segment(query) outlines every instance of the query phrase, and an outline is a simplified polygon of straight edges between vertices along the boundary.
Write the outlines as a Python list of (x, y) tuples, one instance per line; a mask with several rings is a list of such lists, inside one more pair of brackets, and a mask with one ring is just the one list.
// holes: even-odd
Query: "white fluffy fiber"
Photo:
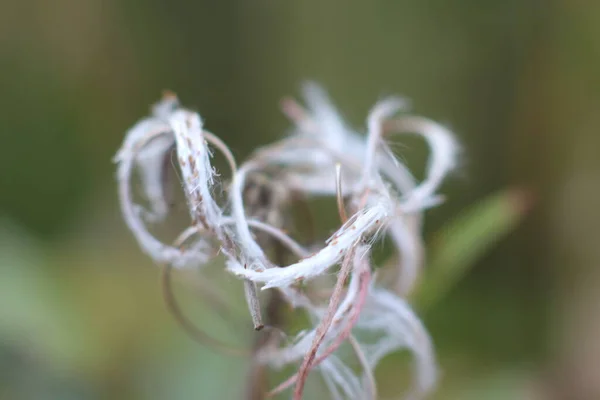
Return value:
[[(309, 351), (318, 347), (317, 328), (327, 312), (336, 311), (331, 324), (323, 323), (328, 329), (317, 352), (318, 357), (342, 333), (347, 335), (349, 329), (358, 336), (351, 341), (365, 371), (364, 377), (359, 377), (334, 353), (317, 365), (334, 399), (368, 398), (366, 393), (375, 394), (371, 371), (381, 358), (390, 352), (405, 348), (414, 353), (415, 377), (411, 396), (418, 398), (431, 391), (436, 379), (435, 360), (430, 338), (420, 321), (403, 298), (417, 281), (424, 255), (420, 229), (423, 210), (438, 204), (442, 200), (437, 192), (444, 179), (457, 164), (458, 146), (451, 132), (440, 124), (425, 118), (395, 114), (406, 109), (406, 101), (395, 97), (384, 99), (374, 106), (367, 119), (366, 135), (361, 135), (347, 125), (320, 87), (309, 82), (304, 88), (307, 110), (295, 103), (288, 103), (288, 113), (296, 124), (293, 133), (275, 144), (264, 147), (239, 168), (222, 143), (217, 146), (225, 150), (234, 170), (231, 183), (227, 188), (230, 211), (215, 200), (214, 194), (218, 176), (211, 164), (211, 154), (201, 118), (197, 113), (181, 108), (173, 95), (167, 96), (153, 108), (152, 115), (142, 120), (129, 130), (116, 156), (119, 197), (124, 219), (144, 252), (157, 262), (181, 266), (202, 265), (219, 249), (227, 256), (227, 270), (246, 282), (246, 290), (253, 315), (260, 312), (256, 294), (247, 290), (257, 284), (263, 289), (278, 289), (291, 305), (305, 310), (315, 325), (291, 342), (265, 349), (259, 360), (275, 367), (300, 362)], [(305, 196), (341, 196), (350, 217), (312, 256), (284, 232), (263, 222), (250, 219), (246, 214), (244, 192), (249, 176), (258, 172), (271, 176), (278, 189), (300, 192)], [(398, 253), (397, 283), (390, 285), (395, 293), (372, 282), (360, 290), (364, 304), (357, 306), (359, 268), (351, 269), (349, 285), (338, 302), (327, 311), (327, 301), (316, 301), (300, 289), (299, 283), (310, 285), (316, 278), (326, 276), (348, 256), (369, 258), (369, 247), (381, 235), (390, 235)], [(152, 235), (149, 224), (164, 220), (169, 212), (164, 161), (168, 159), (175, 148), (183, 186), (188, 203), (192, 229), (199, 239), (186, 250), (162, 242)], [(416, 182), (408, 168), (395, 157), (386, 141), (390, 133), (414, 133), (422, 136), (429, 145), (430, 153), (424, 181)], [(273, 236), (300, 258), (288, 266), (277, 266), (270, 260), (252, 232), (257, 229)], [(148, 205), (144, 207), (135, 203), (132, 180), (136, 173), (140, 179), (142, 196)], [(360, 316), (356, 321), (351, 318), (352, 312)]]

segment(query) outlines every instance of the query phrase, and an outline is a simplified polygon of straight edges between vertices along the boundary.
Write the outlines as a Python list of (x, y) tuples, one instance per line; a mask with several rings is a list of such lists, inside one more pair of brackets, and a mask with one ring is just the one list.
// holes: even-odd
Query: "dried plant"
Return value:
[[(333, 399), (375, 399), (377, 395), (373, 371), (379, 360), (391, 352), (406, 348), (414, 354), (414, 384), (408, 394), (409, 398), (423, 398), (433, 387), (436, 380), (436, 365), (429, 335), (405, 299), (417, 281), (423, 258), (421, 227), (422, 211), (440, 203), (442, 199), (436, 192), (445, 176), (454, 168), (458, 149), (451, 133), (445, 127), (425, 118), (396, 114), (404, 110), (405, 102), (399, 98), (387, 98), (377, 103), (368, 115), (366, 138), (348, 127), (320, 88), (314, 84), (304, 86), (307, 110), (291, 99), (283, 100), (283, 110), (295, 125), (292, 135), (258, 150), (238, 168), (227, 146), (205, 129), (199, 114), (181, 107), (175, 96), (169, 93), (153, 108), (151, 116), (142, 120), (129, 130), (117, 155), (120, 202), (125, 220), (144, 252), (157, 262), (176, 268), (196, 268), (205, 265), (219, 252), (226, 256), (226, 270), (243, 281), (245, 293), (255, 329), (260, 330), (264, 325), (256, 288), (275, 291), (277, 299), (306, 312), (312, 325), (291, 340), (282, 340), (280, 335), (273, 335), (254, 350), (254, 368), (279, 368), (292, 364), (300, 364), (297, 372), (266, 395), (273, 395), (294, 386), (293, 399), (301, 399), (307, 377), (312, 370), (319, 370)], [(308, 250), (284, 231), (293, 207), (301, 207), (298, 197), (305, 199), (328, 196), (336, 201), (341, 222), (338, 230), (322, 244), (311, 243)], [(191, 219), (190, 226), (173, 245), (163, 243), (150, 233), (149, 225), (167, 218), (171, 152), (175, 151)], [(393, 154), (386, 140), (392, 134), (420, 134), (427, 142), (431, 151), (424, 180), (418, 184), (408, 170)], [(389, 235), (398, 256), (398, 263), (375, 270), (371, 255), (372, 244)], [(230, 165), (232, 176), (230, 183), (222, 181), (211, 164), (211, 147), (223, 153)], [(342, 352), (336, 352), (344, 342), (348, 342), (362, 368), (362, 376), (357, 375)], [(134, 170), (138, 173), (147, 207), (134, 204), (132, 182)], [(273, 258), (273, 242), (286, 248), (298, 261), (283, 266), (282, 257)], [(206, 342), (206, 335), (189, 324), (173, 304), (175, 315), (187, 325), (187, 329)], [(211, 338), (210, 345), (221, 346)], [(331, 274), (338, 267), (337, 276)]]

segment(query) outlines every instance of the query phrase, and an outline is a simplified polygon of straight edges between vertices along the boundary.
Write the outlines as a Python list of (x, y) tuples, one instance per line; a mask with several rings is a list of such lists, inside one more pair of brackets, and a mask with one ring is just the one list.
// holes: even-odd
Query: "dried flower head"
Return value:
[[(441, 125), (422, 117), (395, 115), (405, 109), (405, 102), (396, 96), (379, 101), (368, 114), (366, 135), (361, 135), (346, 125), (321, 88), (308, 83), (304, 88), (307, 110), (291, 99), (283, 101), (283, 109), (295, 125), (292, 134), (273, 144), (260, 149), (239, 167), (225, 144), (205, 129), (198, 113), (181, 108), (176, 98), (169, 93), (153, 108), (152, 115), (142, 120), (129, 130), (115, 160), (118, 164), (119, 195), (124, 218), (143, 250), (157, 262), (181, 268), (204, 266), (218, 251), (226, 257), (227, 271), (243, 280), (246, 296), (256, 329), (263, 326), (256, 288), (275, 290), (290, 305), (307, 313), (313, 325), (291, 340), (268, 341), (255, 355), (256, 363), (277, 368), (291, 364), (300, 364), (298, 372), (273, 390), (272, 395), (294, 385), (294, 399), (301, 399), (307, 377), (313, 369), (319, 370), (334, 399), (377, 398), (373, 371), (379, 360), (389, 353), (405, 348), (413, 352), (415, 363), (414, 384), (409, 394), (410, 398), (421, 398), (431, 390), (436, 380), (436, 369), (432, 345), (426, 330), (405, 299), (417, 280), (423, 257), (421, 230), (422, 211), (441, 202), (437, 190), (445, 177), (456, 165), (457, 146), (451, 133)], [(296, 195), (306, 198), (329, 196), (337, 202), (341, 222), (339, 228), (322, 244), (312, 243), (312, 254), (281, 229)], [(149, 225), (165, 219), (169, 210), (169, 165), (174, 148), (190, 215), (190, 226), (182, 236), (191, 243), (185, 248), (161, 242), (150, 233)], [(395, 157), (386, 141), (392, 133), (422, 135), (431, 150), (424, 181), (417, 183), (406, 167)], [(378, 282), (371, 259), (371, 248), (374, 242), (389, 234), (400, 260), (395, 265), (395, 281)], [(221, 151), (229, 162), (232, 172), (231, 183), (226, 186), (227, 202), (215, 197), (219, 176), (211, 165), (211, 147)], [(297, 260), (289, 265), (278, 265), (262, 237), (269, 237), (286, 247)], [(339, 348), (345, 341), (350, 345), (363, 371), (362, 376), (357, 375)], [(134, 203), (131, 180), (135, 170), (138, 174), (146, 207)], [(259, 191), (251, 190), (254, 182), (262, 182)], [(335, 280), (331, 280), (333, 268), (339, 268)]]

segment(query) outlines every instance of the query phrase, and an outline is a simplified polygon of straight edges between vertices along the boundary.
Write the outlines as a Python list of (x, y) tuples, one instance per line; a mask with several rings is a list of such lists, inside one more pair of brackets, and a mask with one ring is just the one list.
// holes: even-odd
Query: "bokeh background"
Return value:
[[(297, 95), (302, 82), (311, 78), (324, 85), (353, 126), (363, 127), (368, 108), (384, 95), (398, 93), (412, 99), (413, 111), (452, 126), (463, 145), (460, 168), (443, 187), (448, 202), (427, 214), (425, 234), (431, 248), (429, 270), (440, 271), (433, 301), (420, 310), (437, 346), (442, 377), (435, 399), (600, 399), (600, 156), (600, 2), (575, 0), (489, 1), (461, 0), (294, 1), (72, 0), (0, 0), (0, 399), (242, 399), (246, 363), (192, 343), (167, 314), (159, 293), (158, 268), (142, 255), (119, 215), (112, 159), (127, 130), (167, 88), (176, 92), (185, 104), (200, 111), (209, 129), (224, 138), (241, 161), (254, 148), (282, 136), (289, 125), (278, 109), (278, 101), (286, 94)], [(197, 298), (194, 286), (203, 276), (181, 277), (177, 288), (192, 318), (212, 332), (249, 345), (255, 338), (247, 319), (223, 322)], [(389, 357), (377, 371), (382, 399), (397, 399), (407, 378), (409, 358), (402, 354)], [(401, 156), (420, 171), (427, 149), (416, 140), (400, 147)], [(322, 398), (317, 383), (311, 398)], [(241, 316), (245, 305), (236, 303)]]

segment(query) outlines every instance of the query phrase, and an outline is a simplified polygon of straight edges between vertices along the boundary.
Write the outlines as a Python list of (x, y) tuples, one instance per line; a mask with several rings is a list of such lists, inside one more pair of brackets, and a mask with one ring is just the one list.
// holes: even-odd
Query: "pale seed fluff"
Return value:
[[(434, 121), (406, 114), (407, 106), (403, 99), (392, 97), (378, 102), (368, 115), (365, 135), (349, 127), (320, 87), (311, 82), (303, 88), (308, 109), (289, 99), (284, 102), (284, 111), (295, 124), (291, 134), (272, 144), (261, 148), (238, 168), (228, 148), (218, 138), (204, 130), (202, 117), (195, 112), (181, 108), (174, 95), (168, 95), (154, 107), (151, 115), (143, 119), (127, 132), (123, 145), (115, 157), (120, 202), (124, 219), (143, 251), (158, 263), (168, 263), (177, 267), (201, 267), (219, 252), (226, 256), (226, 271), (243, 280), (247, 300), (256, 326), (260, 321), (260, 304), (253, 288), (256, 284), (263, 290), (277, 290), (290, 306), (306, 312), (311, 323), (300, 335), (260, 348), (254, 362), (277, 368), (297, 364), (298, 372), (275, 388), (273, 394), (292, 388), (294, 400), (301, 400), (306, 380), (312, 370), (318, 370), (333, 399), (376, 399), (377, 391), (373, 371), (382, 357), (404, 348), (414, 355), (414, 383), (406, 393), (410, 399), (424, 398), (434, 387), (437, 375), (433, 346), (426, 329), (405, 299), (417, 282), (424, 258), (421, 225), (424, 210), (440, 203), (439, 186), (457, 164), (458, 145), (450, 131)], [(285, 231), (286, 226), (273, 226), (248, 214), (252, 199), (246, 198), (246, 191), (256, 173), (267, 179), (268, 185), (289, 199), (299, 194), (304, 198), (329, 197), (338, 205), (341, 220), (339, 228), (326, 240), (309, 244), (310, 252)], [(152, 225), (168, 221), (173, 177), (179, 177), (187, 200), (193, 244), (179, 248), (152, 235)], [(407, 167), (396, 158), (386, 141), (393, 134), (420, 134), (431, 148), (423, 182), (417, 182)], [(378, 281), (371, 258), (371, 246), (383, 236), (389, 236), (397, 252), (395, 264), (385, 264), (395, 272), (395, 280)], [(215, 146), (226, 155), (232, 169), (231, 181), (222, 180), (211, 164), (212, 153), (210, 146)], [(272, 254), (264, 235), (284, 245), (296, 259), (288, 265), (279, 265), (267, 256)], [(268, 210), (270, 215), (285, 215), (295, 203), (275, 202), (286, 208)], [(215, 197), (217, 187), (224, 189), (227, 199)], [(338, 350), (342, 345), (351, 349), (354, 356)], [(169, 171), (171, 162), (176, 163), (178, 171)], [(359, 363), (362, 373), (351, 367)]]

